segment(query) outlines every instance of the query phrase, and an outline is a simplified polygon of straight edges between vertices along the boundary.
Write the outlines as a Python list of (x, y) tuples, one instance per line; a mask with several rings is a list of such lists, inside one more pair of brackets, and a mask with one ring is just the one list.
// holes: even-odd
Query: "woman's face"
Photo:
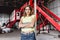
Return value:
[(25, 10), (26, 14), (29, 15), (31, 11), (29, 7), (26, 7)]

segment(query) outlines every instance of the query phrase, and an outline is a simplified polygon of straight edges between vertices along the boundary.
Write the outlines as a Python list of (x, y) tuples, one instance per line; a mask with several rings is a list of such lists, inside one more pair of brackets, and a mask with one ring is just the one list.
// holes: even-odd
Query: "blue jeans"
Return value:
[(36, 40), (34, 31), (33, 33), (25, 34), (21, 33), (21, 40)]

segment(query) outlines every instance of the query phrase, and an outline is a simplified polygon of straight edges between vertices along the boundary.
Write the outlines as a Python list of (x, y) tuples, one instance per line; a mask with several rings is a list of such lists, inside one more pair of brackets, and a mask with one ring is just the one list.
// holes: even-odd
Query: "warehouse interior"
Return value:
[[(36, 0), (36, 11), (37, 9), (36, 16), (37, 20), (36, 33), (36, 39), (39, 40), (46, 40), (44, 39), (49, 40), (59, 40), (60, 38), (60, 23), (59, 25), (60, 21), (60, 0)], [(0, 40), (20, 40), (20, 33), (21, 29), (18, 29), (18, 25), (21, 17), (23, 14), (23, 10), (25, 6), (29, 5), (33, 8), (34, 8), (34, 4), (35, 0), (0, 0), (0, 27), (4, 26), (4, 24), (6, 24), (6, 28), (7, 26), (9, 32), (0, 32)], [(0, 29), (0, 31), (1, 31), (1, 30)]]

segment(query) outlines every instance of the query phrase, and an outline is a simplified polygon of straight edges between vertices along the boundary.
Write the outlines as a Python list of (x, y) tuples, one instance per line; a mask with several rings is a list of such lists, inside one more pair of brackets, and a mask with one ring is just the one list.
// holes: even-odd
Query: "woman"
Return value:
[(21, 30), (21, 40), (36, 40), (35, 37), (34, 29), (34, 25), (36, 20), (35, 21), (36, 17), (33, 13), (32, 10), (32, 9), (29, 5), (25, 7), (23, 16), (22, 16), (20, 21), (19, 24), (19, 28), (23, 28)]

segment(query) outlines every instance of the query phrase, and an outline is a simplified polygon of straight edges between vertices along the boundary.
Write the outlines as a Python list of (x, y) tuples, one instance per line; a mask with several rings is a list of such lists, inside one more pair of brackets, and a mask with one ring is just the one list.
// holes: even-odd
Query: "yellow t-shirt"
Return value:
[[(22, 17), (22, 23), (24, 24), (31, 23), (33, 18), (36, 16), (34, 15), (32, 15), (28, 17)], [(26, 32), (30, 31), (34, 31), (34, 28), (22, 28), (21, 31)]]

